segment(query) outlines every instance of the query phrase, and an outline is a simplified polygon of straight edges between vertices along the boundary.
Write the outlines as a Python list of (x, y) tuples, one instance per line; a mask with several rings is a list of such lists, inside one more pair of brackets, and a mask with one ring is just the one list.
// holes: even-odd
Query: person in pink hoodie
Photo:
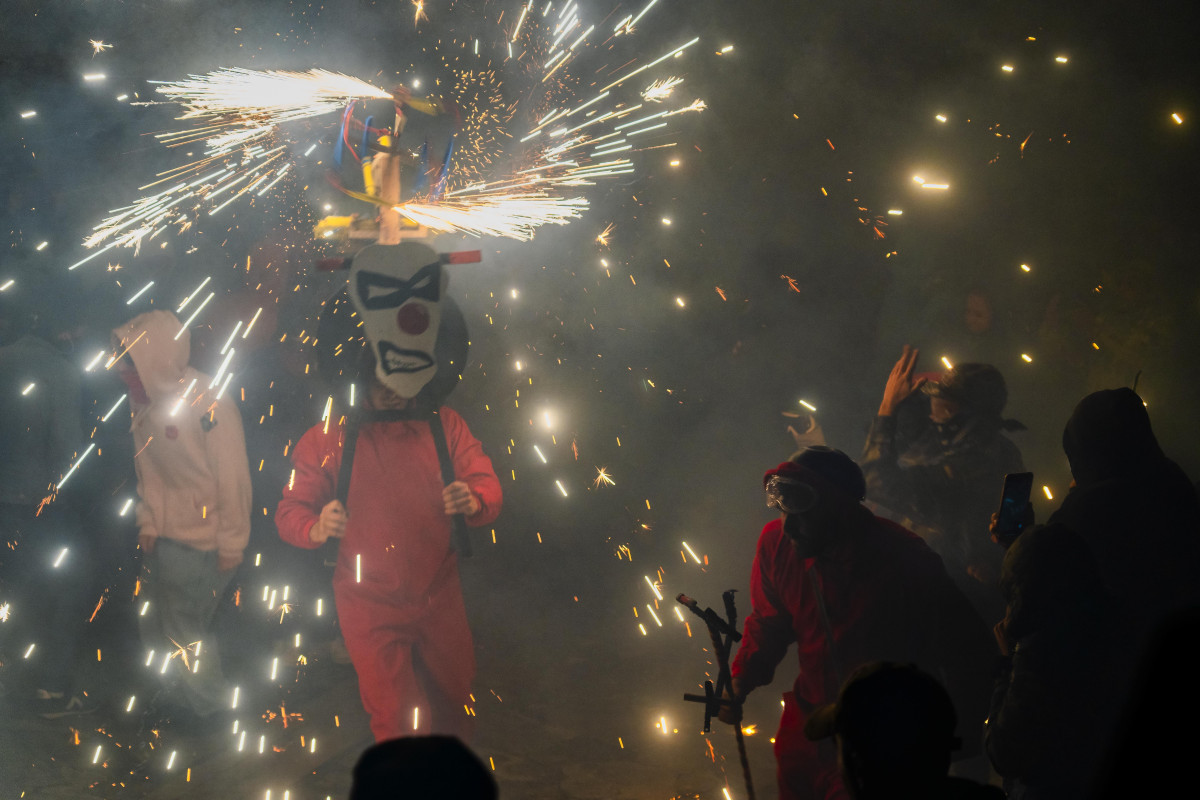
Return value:
[(143, 645), (153, 651), (152, 662), (172, 677), (162, 702), (182, 702), (201, 718), (209, 718), (230, 700), (221, 671), (218, 641), (210, 628), (220, 601), (241, 560), (250, 534), (251, 484), (241, 419), (233, 400), (223, 396), (221, 383), (188, 366), (191, 338), (174, 314), (166, 311), (153, 311), (137, 316), (113, 332), (114, 364), (129, 388), (138, 496), (136, 519), (143, 558), (139, 597), (139, 624)]

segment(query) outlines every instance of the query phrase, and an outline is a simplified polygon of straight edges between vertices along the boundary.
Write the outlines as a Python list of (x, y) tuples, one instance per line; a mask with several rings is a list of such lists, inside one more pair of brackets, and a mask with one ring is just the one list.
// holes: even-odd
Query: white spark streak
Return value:
[(194, 290), (187, 295), (178, 307), (175, 314), (181, 313), (195, 296), (208, 284), (211, 279), (211, 275), (205, 278)]
[(109, 418), (117, 409), (126, 398), (128, 394), (123, 394), (114, 404), (101, 420), (101, 422), (106, 422)]
[(70, 477), (76, 470), (82, 462), (92, 450), (96, 447), (96, 443), (92, 442), (80, 457), (74, 463), (58, 484), (56, 488), (60, 491)]
[(178, 340), (198, 315), (207, 303), (215, 297), (215, 293), (210, 292), (203, 302), (199, 305), (182, 325), (180, 329), (174, 337), (175, 340)]
[(138, 299), (143, 294), (154, 285), (154, 281), (152, 279), (141, 289), (126, 301), (126, 305), (130, 305)]
[(245, 331), (242, 336), (243, 339), (247, 339), (252, 328), (262, 312), (263, 308), (259, 307), (248, 324)]

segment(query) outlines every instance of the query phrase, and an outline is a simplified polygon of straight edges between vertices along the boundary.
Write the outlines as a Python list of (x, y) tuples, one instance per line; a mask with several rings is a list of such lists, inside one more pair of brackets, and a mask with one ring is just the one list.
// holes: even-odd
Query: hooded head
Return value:
[(803, 449), (764, 475), (763, 484), (767, 494), (768, 505), (779, 510), (783, 516), (783, 530), (801, 557), (812, 557), (820, 554), (833, 538), (846, 514), (858, 507), (865, 494), (865, 481), (861, 470), (851, 458), (841, 451), (823, 445)]
[(480, 760), (458, 739), (447, 736), (422, 736), (391, 739), (372, 746), (362, 754), (354, 768), (352, 785), (349, 794), (350, 800), (390, 800), (401, 797), (424, 798), (462, 798), (466, 800), (494, 800), (498, 795), (495, 781)]
[(170, 311), (155, 310), (139, 315), (113, 331), (114, 344), (120, 344), (116, 354), (125, 354), (121, 357), (130, 359), (149, 400), (156, 400), (177, 390), (187, 368), (190, 355), (190, 334)]
[(863, 800), (879, 797), (928, 796), (932, 794), (914, 794), (914, 790), (935, 788), (946, 776), (953, 751), (962, 745), (956, 735), (957, 717), (952, 700), (944, 687), (933, 677), (911, 664), (873, 662), (864, 665), (851, 674), (841, 688), (836, 703), (819, 707), (812, 711), (803, 729), (805, 737), (813, 741), (836, 737), (840, 764), (852, 795)]
[(402, 242), (396, 245), (371, 245), (364, 248), (354, 257), (351, 268), (349, 294), (358, 313), (363, 320), (367, 339), (376, 362), (375, 375), (381, 383), (402, 398), (415, 398), (437, 373), (436, 345), (441, 317), (441, 301), (446, 283), (438, 254), (426, 245), (414, 242)]
[(1007, 401), (1007, 388), (1003, 376), (994, 366), (986, 364), (968, 363), (959, 365), (944, 373), (940, 380), (928, 382), (922, 386), (922, 390), (931, 397), (944, 399), (953, 402), (964, 413), (983, 418), (1000, 418)]
[(1063, 436), (1063, 448), (1068, 458), (1077, 485), (1083, 486), (1096, 481), (1137, 474), (1158, 461), (1165, 458), (1152, 431), (1149, 417), (1142, 399), (1130, 388), (1095, 391), (1081, 400), (1067, 423)]

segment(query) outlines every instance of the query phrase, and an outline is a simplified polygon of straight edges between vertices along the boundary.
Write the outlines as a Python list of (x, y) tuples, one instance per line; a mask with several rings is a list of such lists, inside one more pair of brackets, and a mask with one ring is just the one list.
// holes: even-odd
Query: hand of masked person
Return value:
[(318, 519), (309, 532), (310, 539), (318, 544), (322, 544), (332, 537), (342, 537), (345, 533), (347, 518), (347, 513), (341, 502), (335, 499), (324, 506)]
[(467, 483), (462, 481), (456, 481), (444, 487), (442, 495), (444, 503), (444, 513), (449, 516), (460, 514), (471, 516), (477, 513), (480, 509), (479, 501), (471, 491)]
[(744, 698), (741, 683), (736, 677), (732, 679), (732, 690), (727, 687), (722, 696), (723, 701), (733, 701), (736, 696), (738, 703), (722, 703), (718, 716), (719, 720), (725, 724), (734, 725), (740, 724), (742, 720), (742, 705)]
[(917, 349), (905, 344), (900, 358), (894, 366), (888, 378), (878, 416), (893, 416), (900, 403), (914, 393), (926, 382), (925, 378), (913, 378), (920, 350)]

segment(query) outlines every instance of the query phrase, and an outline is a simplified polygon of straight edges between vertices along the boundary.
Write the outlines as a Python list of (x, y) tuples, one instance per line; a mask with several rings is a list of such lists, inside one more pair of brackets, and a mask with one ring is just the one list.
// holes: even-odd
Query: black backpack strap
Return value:
[[(456, 478), (453, 462), (451, 458), (441, 416), (434, 410), (429, 418), (430, 428), (438, 458), (444, 486), (454, 482)], [(466, 524), (464, 515), (460, 513), (452, 516), (452, 539), (454, 547), (460, 557), (466, 558), (471, 556), (473, 552)]]
[(357, 442), (361, 423), (361, 416), (356, 412), (351, 412), (347, 420), (343, 445), (343, 450), (337, 482), (336, 491), (336, 497), (345, 508), (347, 503)]
[[(335, 497), (346, 508), (358, 436), (362, 420), (361, 416), (356, 410), (347, 415), (342, 456), (335, 489)], [(336, 567), (341, 540), (331, 537), (320, 548), (322, 560), (326, 567)]]

